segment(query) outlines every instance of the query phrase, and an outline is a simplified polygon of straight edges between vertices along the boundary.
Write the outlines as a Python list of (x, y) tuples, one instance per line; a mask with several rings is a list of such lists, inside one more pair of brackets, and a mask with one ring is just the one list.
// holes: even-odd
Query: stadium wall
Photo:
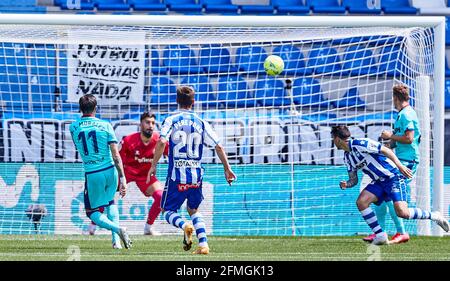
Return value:
[[(278, 133), (280, 137), (267, 146), (264, 151), (253, 151), (252, 145), (260, 140), (251, 139), (253, 132), (248, 130), (250, 120), (236, 119), (224, 120), (220, 118), (212, 119), (214, 125), (224, 139), (224, 127), (234, 123), (242, 133), (242, 140), (225, 144), (236, 149), (230, 153), (232, 163), (246, 165), (235, 165), (235, 171), (240, 178), (232, 188), (224, 183), (221, 166), (211, 162), (206, 165), (204, 214), (212, 228), (208, 231), (215, 235), (352, 235), (369, 231), (356, 209), (355, 202), (359, 189), (355, 188), (343, 192), (339, 189), (336, 175), (342, 175), (342, 179), (346, 178), (346, 171), (342, 164), (330, 169), (331, 165), (343, 163), (331, 159), (335, 152), (329, 141), (329, 125), (317, 123), (298, 126), (297, 136), (319, 138), (304, 147), (290, 146), (287, 137), (294, 126), (289, 122), (274, 116), (263, 119), (266, 130)], [(73, 150), (67, 126), (77, 115), (67, 116), (60, 118), (38, 118), (30, 119), (14, 118), (4, 119), (1, 127), (2, 143), (0, 170), (0, 233), (28, 234), (33, 233), (33, 225), (26, 217), (25, 211), (29, 205), (38, 203), (46, 206), (48, 214), (42, 221), (41, 233), (52, 234), (75, 234), (84, 231), (88, 223), (84, 210), (83, 196), (84, 178), (82, 165)], [(139, 231), (152, 201), (141, 195), (135, 187), (131, 187), (128, 199), (118, 201), (122, 219), (126, 225), (135, 225)], [(376, 137), (386, 124), (374, 121), (367, 125), (353, 125), (353, 132), (362, 136)], [(124, 120), (112, 122), (118, 138), (138, 129), (138, 120)], [(445, 166), (445, 216), (450, 217), (450, 166)], [(331, 147), (318, 161), (313, 152), (318, 149), (310, 144)], [(162, 164), (157, 172), (162, 181), (165, 177), (166, 165)], [(416, 225), (407, 221), (407, 228), (410, 233), (416, 233)], [(311, 165), (324, 168), (321, 173), (311, 171)], [(388, 230), (395, 231), (388, 219)], [(24, 143), (17, 143), (18, 138), (28, 140)], [(292, 174), (290, 162), (296, 163)], [(166, 224), (167, 232), (175, 230)], [(290, 180), (296, 184), (291, 189)], [(323, 133), (314, 134), (313, 129)], [(7, 144), (14, 142), (14, 147)], [(285, 177), (291, 174), (292, 178)]]
[[(306, 170), (307, 166), (295, 165), (295, 180), (298, 181), (292, 194), (290, 186), (283, 183), (287, 179), (271, 176), (270, 185), (255, 184), (253, 174), (260, 174), (262, 169), (272, 172), (286, 172), (285, 169), (290, 169), (289, 165), (267, 165), (262, 167), (258, 165), (241, 166), (235, 172), (248, 175), (232, 188), (223, 184), (223, 178), (208, 176), (220, 173), (221, 167), (212, 164), (206, 166), (206, 202), (210, 205), (203, 208), (203, 212), (212, 224), (211, 234), (218, 235), (338, 235), (351, 235), (368, 232), (367, 226), (361, 219), (354, 204), (360, 189), (355, 188), (342, 192), (336, 183), (336, 189), (322, 188), (333, 183), (325, 180), (309, 182), (300, 179), (319, 176)], [(48, 214), (42, 221), (41, 234), (79, 234), (84, 231), (89, 222), (84, 212), (83, 194), (84, 180), (81, 163), (64, 164), (60, 163), (0, 163), (0, 176), (6, 184), (0, 197), (0, 233), (17, 234), (34, 234), (33, 224), (26, 218), (25, 212), (28, 206), (38, 202), (46, 206)], [(133, 185), (130, 189), (131, 197), (137, 196), (141, 199), (130, 202), (121, 199), (118, 204), (122, 222), (126, 225), (142, 224), (146, 217), (146, 211), (153, 200), (143, 197)], [(446, 215), (450, 215), (450, 167), (445, 167), (445, 205)], [(325, 170), (320, 176), (325, 179), (333, 176), (337, 173), (346, 174), (345, 168), (341, 166), (335, 170)], [(416, 226), (408, 221), (406, 227), (411, 234), (416, 233)], [(166, 166), (161, 164), (158, 176), (163, 180)], [(394, 231), (393, 224), (388, 220), (388, 230)], [(293, 206), (295, 210), (294, 217), (291, 212)], [(296, 198), (292, 202), (292, 195)]]

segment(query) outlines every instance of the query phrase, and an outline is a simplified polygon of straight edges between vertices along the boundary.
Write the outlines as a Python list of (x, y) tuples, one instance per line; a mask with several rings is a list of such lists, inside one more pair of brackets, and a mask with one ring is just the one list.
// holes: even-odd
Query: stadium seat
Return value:
[(446, 17), (446, 23), (445, 30), (446, 28), (445, 36), (445, 40), (446, 46), (450, 46), (450, 17)]
[(28, 78), (27, 74), (19, 74), (5, 73), (5, 68), (0, 68), (0, 107), (5, 107), (5, 110), (20, 111), (28, 111), (29, 107), (28, 88)]
[(270, 4), (266, 5), (240, 5), (240, 13), (243, 14), (274, 14), (274, 7)]
[(450, 109), (450, 79), (446, 79), (445, 82), (445, 107), (446, 109)]
[(381, 0), (381, 7), (385, 14), (417, 14), (418, 10), (415, 8), (410, 6), (409, 0)]
[(272, 4), (276, 10), (278, 15), (279, 14), (281, 15), (285, 14), (294, 15), (300, 14), (302, 15), (309, 14), (310, 10), (309, 6), (305, 6), (303, 0), (272, 0)]
[(241, 76), (233, 75), (228, 76), (221, 76), (218, 80), (217, 93), (216, 97), (218, 102), (223, 104), (226, 107), (234, 108), (239, 107), (246, 107), (255, 106), (256, 104), (255, 100), (251, 99), (250, 100), (251, 96), (248, 87), (247, 83)]
[(323, 96), (321, 92), (322, 91), (320, 85), (319, 81), (312, 78), (305, 77), (301, 78), (295, 80), (293, 84), (292, 91), (293, 98), (295, 104), (302, 106), (317, 108), (321, 108), (325, 109), (329, 107), (329, 103)]
[(36, 0), (3, 0), (1, 1), (0, 2), (0, 13), (45, 13), (47, 8), (43, 6), (39, 6)]
[(128, 10), (130, 9), (130, 5), (126, 3), (126, 0), (94, 0), (95, 6), (96, 6), (98, 10), (113, 10), (117, 11), (122, 10)]
[(272, 54), (280, 56), (284, 62), (284, 69), (283, 74), (292, 75), (299, 75), (312, 74), (311, 69), (306, 67), (305, 63), (306, 59), (300, 49), (294, 45), (280, 45), (275, 47)]
[(0, 5), (0, 13), (16, 13), (14, 14), (28, 13), (32, 14), (39, 13), (46, 13), (47, 9), (45, 6), (37, 6), (36, 3), (33, 5), (11, 5), (7, 6), (3, 5)]
[(203, 4), (203, 8), (204, 6), (206, 12), (208, 13), (212, 12), (213, 13), (227, 13), (236, 14), (238, 11), (239, 6), (237, 5), (233, 5), (231, 1), (232, 0), (201, 0), (200, 3)]
[(368, 47), (360, 45), (353, 45), (348, 47), (345, 51), (343, 58), (343, 69), (347, 71), (352, 75), (364, 75), (372, 73), (377, 71), (373, 65), (375, 65), (375, 58), (372, 51)]
[(22, 43), (0, 43), (0, 67), (5, 73), (10, 74), (27, 74), (27, 66), (26, 55), (27, 45)]
[(28, 57), (30, 58), (29, 77), (31, 88), (32, 105), (33, 111), (50, 111), (53, 105), (56, 82), (56, 49), (55, 45), (47, 44), (48, 45), (40, 44), (33, 44), (28, 46)]
[(150, 83), (150, 104), (153, 108), (153, 106), (169, 106), (171, 105), (176, 106), (176, 86), (172, 80), (165, 76), (152, 76)]
[(203, 71), (202, 67), (199, 66), (196, 61), (194, 52), (188, 46), (184, 45), (169, 45), (164, 49), (163, 54), (163, 60), (164, 66), (168, 68), (169, 72), (172, 74), (185, 74), (189, 73), (194, 74), (202, 73)]
[(254, 84), (253, 89), (254, 96), (257, 102), (258, 103), (263, 106), (278, 106), (289, 105), (290, 101), (285, 95), (284, 83), (282, 81), (270, 76), (265, 76), (256, 80)]
[[(3, 0), (0, 2), (0, 6), (36, 6), (36, 0)], [(58, 0), (60, 1), (62, 0)]]
[(337, 75), (346, 74), (342, 72), (341, 60), (338, 53), (336, 49), (331, 47), (325, 46), (313, 46), (310, 51), (308, 57), (308, 63), (307, 65), (310, 70), (317, 74), (322, 74)]
[(224, 73), (235, 72), (238, 70), (236, 66), (232, 65), (230, 54), (229, 50), (225, 47), (223, 47), (219, 44), (211, 44), (202, 46), (200, 53), (200, 65), (206, 73)]
[(203, 8), (201, 4), (197, 4), (196, 0), (164, 0), (167, 5), (170, 11), (183, 12), (201, 12)]
[(151, 52), (151, 70), (153, 74), (156, 74), (163, 75), (167, 74), (167, 68), (163, 66), (161, 66), (159, 53), (152, 45)]
[(158, 0), (128, 0), (128, 4), (134, 9), (132, 10), (141, 11), (166, 11), (167, 9), (167, 5), (160, 2), (162, 1)]
[(450, 8), (447, 7), (446, 0), (412, 0), (412, 6), (418, 9), (420, 15), (449, 15), (450, 13)]
[(379, 67), (377, 73), (389, 76), (394, 76), (404, 68), (402, 62), (404, 62), (404, 56), (400, 48), (399, 43), (394, 45), (387, 45), (382, 48), (380, 52), (381, 56), (379, 60)]
[(264, 67), (263, 65), (264, 61), (267, 56), (267, 52), (263, 47), (257, 46), (248, 45), (238, 48), (236, 51), (236, 63), (240, 71), (243, 71), (251, 73), (265, 73)]
[(31, 74), (30, 77), (32, 104), (33, 111), (51, 111), (52, 106), (53, 106), (56, 81), (55, 80), (55, 76), (41, 75), (35, 75)]
[(195, 99), (196, 103), (197, 103), (207, 106), (208, 103), (210, 98), (210, 95), (213, 91), (211, 84), (210, 84), (207, 76), (203, 75), (202, 76), (198, 75), (191, 75), (185, 77), (181, 79), (181, 85), (187, 85), (192, 87), (195, 91)]
[(369, 120), (377, 121), (382, 120), (395, 120), (396, 118), (397, 112), (395, 111), (391, 111), (389, 112), (381, 112), (383, 113), (377, 112), (375, 113), (363, 112), (356, 114), (351, 114), (341, 115), (333, 120), (334, 123), (365, 123)]
[(306, 6), (309, 6), (313, 13), (331, 13), (336, 14), (334, 13), (342, 14), (346, 12), (346, 8), (344, 6), (340, 6), (338, 0), (306, 0)]
[(35, 44), (29, 46), (28, 56), (30, 59), (30, 74), (46, 75), (48, 76), (52, 75), (56, 75), (56, 46), (49, 44), (46, 45), (42, 44)]
[(381, 12), (381, 6), (377, 8), (378, 7), (372, 6), (368, 6), (369, 1), (355, 0), (343, 0), (342, 5), (352, 14), (380, 14)]
[(358, 93), (358, 91), (356, 87), (349, 89), (342, 98), (336, 101), (331, 102), (335, 108), (364, 108), (365, 106), (365, 102), (359, 98)]
[(444, 61), (445, 69), (445, 75), (446, 77), (450, 77), (450, 68), (448, 64), (448, 61), (447, 56)]
[(92, 0), (80, 0), (79, 6), (75, 6), (73, 3), (73, 1), (59, 1), (59, 3), (54, 3), (57, 5), (61, 7), (61, 9), (67, 10), (66, 9), (72, 10), (73, 9), (89, 10), (93, 10), (95, 7), (95, 5)]
[[(65, 112), (79, 112), (79, 107), (78, 102), (69, 102), (68, 99), (68, 77), (63, 75), (59, 77), (59, 83), (60, 89), (59, 87), (59, 92), (61, 96), (62, 106), (62, 111)], [(56, 90), (55, 88), (55, 92), (56, 94)]]

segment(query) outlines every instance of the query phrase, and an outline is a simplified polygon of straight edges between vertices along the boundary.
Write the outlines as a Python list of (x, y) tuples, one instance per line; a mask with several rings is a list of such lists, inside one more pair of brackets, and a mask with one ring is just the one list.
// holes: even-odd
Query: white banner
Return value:
[[(103, 102), (110, 104), (117, 104), (124, 102), (139, 103), (143, 101), (145, 74), (145, 45), (133, 45), (123, 44), (123, 40), (116, 40), (119, 38), (126, 38), (131, 42), (144, 42), (145, 34), (141, 32), (99, 31), (83, 31), (76, 30), (69, 32), (69, 42), (80, 42), (76, 44), (69, 45), (68, 54), (68, 102), (78, 102), (81, 96), (87, 94), (92, 94), (96, 96), (100, 104)], [(101, 45), (90, 44), (85, 42), (100, 42), (108, 42), (108, 44), (100, 43)], [(100, 36), (102, 38), (96, 41), (95, 38)]]

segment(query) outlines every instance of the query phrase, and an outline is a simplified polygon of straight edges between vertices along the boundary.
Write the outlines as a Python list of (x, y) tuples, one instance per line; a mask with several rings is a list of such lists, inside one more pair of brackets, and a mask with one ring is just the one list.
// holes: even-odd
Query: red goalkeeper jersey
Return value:
[[(147, 177), (148, 172), (151, 167), (151, 165), (154, 155), (156, 145), (160, 137), (159, 132), (153, 132), (152, 136), (148, 144), (144, 144), (142, 140), (139, 132), (127, 136), (122, 139), (121, 144), (120, 154), (124, 165), (125, 173), (134, 177)], [(166, 145), (164, 155), (168, 155), (168, 145)]]

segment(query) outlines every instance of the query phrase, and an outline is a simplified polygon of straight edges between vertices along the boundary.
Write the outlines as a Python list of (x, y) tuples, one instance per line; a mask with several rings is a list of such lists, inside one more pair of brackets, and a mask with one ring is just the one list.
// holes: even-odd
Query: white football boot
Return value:
[(433, 216), (436, 218), (432, 220), (441, 227), (444, 231), (449, 232), (450, 227), (448, 222), (446, 218), (442, 216), (442, 214), (440, 212), (436, 211), (437, 212), (432, 212)]
[(376, 235), (371, 244), (376, 245), (382, 245), (389, 244), (388, 236), (385, 232), (381, 232)]

